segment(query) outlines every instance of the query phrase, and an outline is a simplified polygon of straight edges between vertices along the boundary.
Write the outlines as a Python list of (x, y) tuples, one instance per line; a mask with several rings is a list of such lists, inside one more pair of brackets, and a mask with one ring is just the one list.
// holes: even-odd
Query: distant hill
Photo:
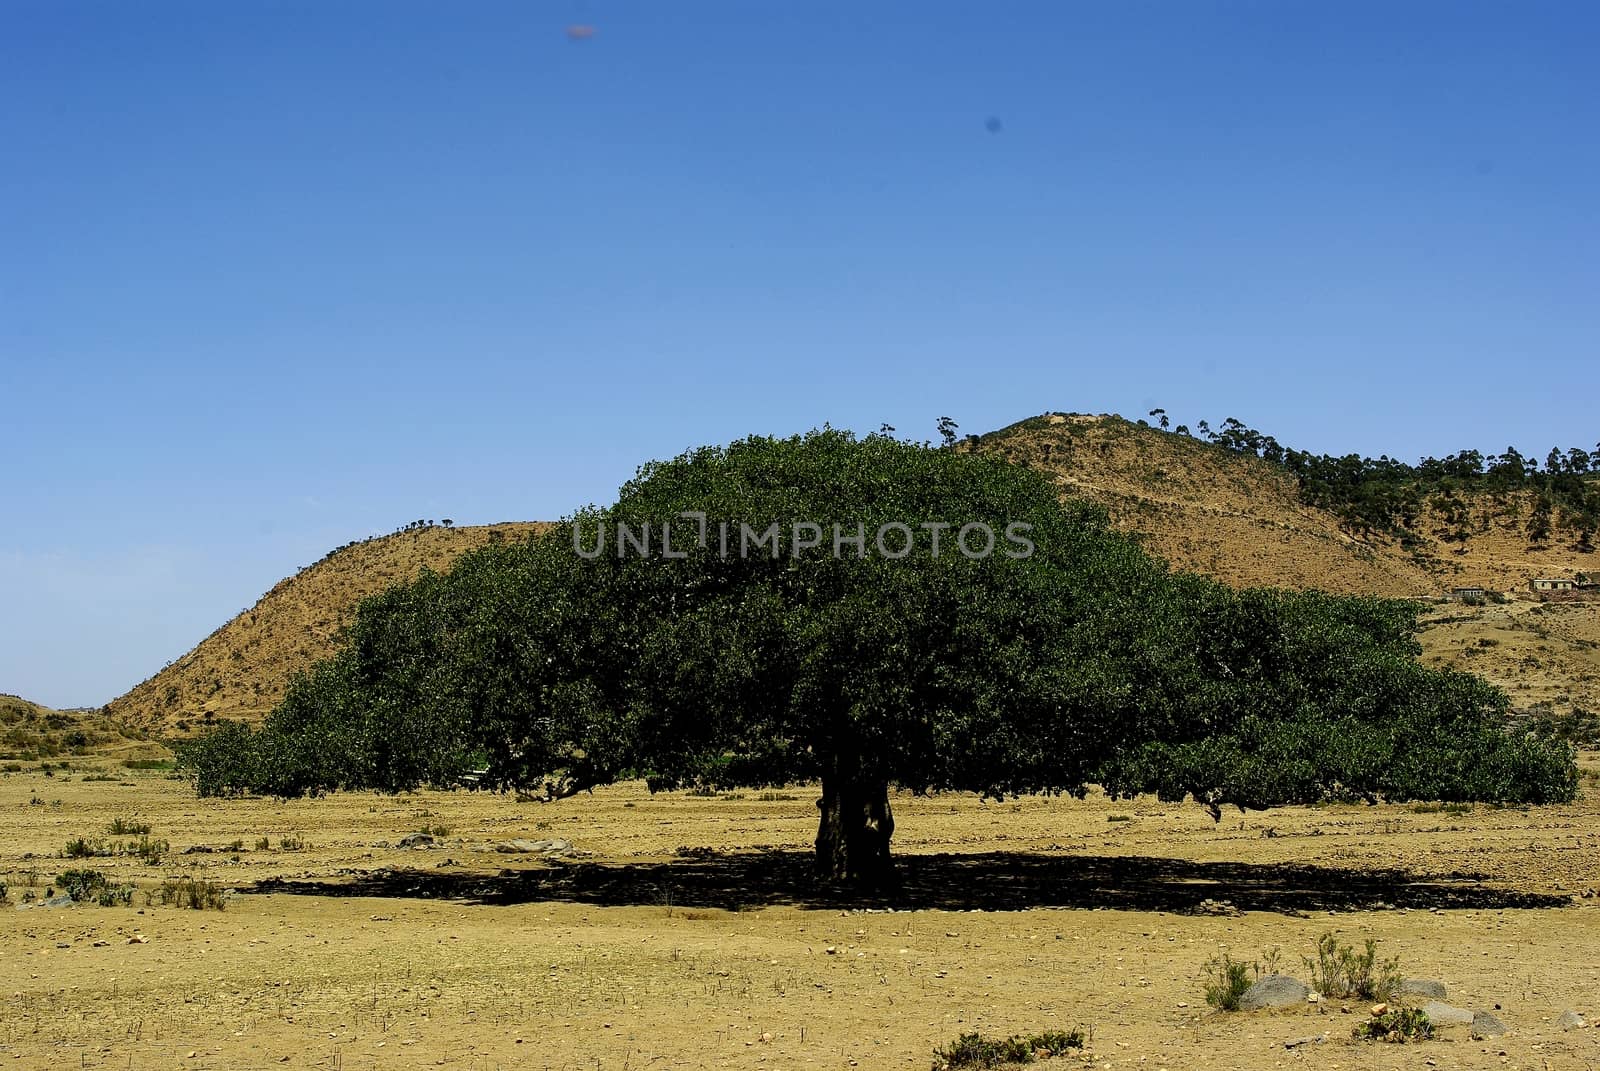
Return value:
[(144, 733), (121, 723), (99, 710), (55, 710), (10, 694), (0, 694), (0, 760), (19, 763), (70, 759), (84, 756), (122, 758), (154, 758), (164, 756), (165, 750)]
[(1114, 416), (1050, 413), (968, 441), (967, 448), (1003, 456), (1048, 474), (1065, 494), (1081, 495), (1103, 504), (1118, 527), (1140, 534), (1148, 548), (1180, 570), (1200, 572), (1237, 586), (1279, 586), (1395, 596), (1421, 596), (1439, 589), (1439, 582), (1409, 554), (1359, 540), (1343, 531), (1335, 516), (1301, 503), (1293, 476), (1268, 462), (1238, 455), (1189, 437), (1142, 426)]
[[(957, 448), (996, 454), (1046, 473), (1065, 494), (1084, 496), (1105, 505), (1116, 525), (1141, 537), (1148, 549), (1181, 570), (1203, 573), (1237, 586), (1277, 586), (1412, 598), (1439, 598), (1458, 585), (1524, 593), (1509, 603), (1472, 606), (1454, 602), (1429, 612), (1423, 637), (1426, 661), (1476, 671), (1508, 689), (1518, 706), (1600, 711), (1600, 601), (1541, 604), (1525, 593), (1531, 576), (1600, 571), (1600, 556), (1559, 538), (1530, 543), (1527, 522), (1537, 505), (1526, 489), (1422, 495), (1404, 530), (1363, 523), (1362, 517), (1309, 503), (1294, 471), (1274, 460), (1120, 417), (1057, 413), (1034, 417), (994, 432), (961, 440)], [(186, 655), (108, 706), (110, 717), (139, 729), (186, 733), (223, 717), (258, 721), (281, 699), (290, 676), (332, 652), (337, 631), (361, 599), (429, 568), (443, 571), (463, 552), (491, 541), (523, 538), (544, 526), (534, 521), (459, 528), (424, 526), (349, 545), (285, 580)]]
[(441, 572), (463, 553), (491, 542), (524, 538), (546, 526), (538, 522), (510, 522), (492, 525), (453, 527), (429, 525), (349, 544), (277, 584), (252, 606), (220, 627), (188, 653), (104, 708), (117, 721), (143, 729), (185, 733), (222, 717), (258, 721), (282, 698), (291, 675), (332, 652), (338, 631), (360, 600), (398, 582), (413, 579), (426, 567)]

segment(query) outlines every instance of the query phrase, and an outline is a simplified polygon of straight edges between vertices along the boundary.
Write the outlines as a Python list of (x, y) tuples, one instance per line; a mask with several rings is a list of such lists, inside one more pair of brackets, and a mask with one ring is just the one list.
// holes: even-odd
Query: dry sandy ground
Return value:
[[(1529, 811), (1478, 808), (1465, 815), (1398, 807), (1340, 806), (1225, 815), (1219, 826), (1195, 806), (1040, 799), (995, 804), (953, 796), (895, 800), (905, 887), (894, 910), (819, 900), (807, 882), (805, 849), (815, 824), (811, 790), (723, 798), (659, 795), (628, 784), (545, 807), (482, 794), (349, 795), (314, 801), (200, 801), (160, 773), (89, 782), (29, 772), (0, 777), (0, 880), (10, 883), (10, 904), (0, 906), (0, 1068), (627, 1069), (928, 1068), (934, 1048), (969, 1028), (995, 1034), (1084, 1026), (1090, 1048), (1044, 1066), (1116, 1068), (1600, 1068), (1600, 1029), (1561, 1031), (1553, 1020), (1568, 1007), (1600, 1018), (1600, 899), (1581, 895), (1600, 884), (1600, 801)], [(1300, 957), (1328, 930), (1354, 945), (1370, 935), (1413, 976), (1445, 980), (1458, 1007), (1495, 1009), (1513, 1032), (1481, 1043), (1456, 1027), (1441, 1040), (1404, 1047), (1347, 1040), (1360, 1008), (1224, 1015), (1210, 1011), (1201, 994), (1202, 964), (1223, 949), (1252, 959), (1271, 947), (1303, 978)], [(16, 902), (67, 868), (87, 864), (147, 888), (186, 872), (245, 890), (261, 879), (287, 879), (295, 891), (238, 894), (219, 912), (142, 906), (16, 909)], [(102, 837), (116, 816), (148, 821), (174, 851), (155, 867), (127, 857), (66, 862), (60, 850), (74, 836)], [(569, 839), (584, 855), (557, 865), (487, 849), (513, 836)], [(448, 827), (442, 849), (407, 850), (387, 846), (425, 825)], [(1208, 896), (1246, 909), (1237, 919), (1190, 913)], [(245, 851), (182, 855), (183, 848), (239, 840)], [(1327, 1043), (1288, 1051), (1283, 1041), (1327, 1032)], [(285, 834), (309, 842), (303, 851), (280, 850)]]

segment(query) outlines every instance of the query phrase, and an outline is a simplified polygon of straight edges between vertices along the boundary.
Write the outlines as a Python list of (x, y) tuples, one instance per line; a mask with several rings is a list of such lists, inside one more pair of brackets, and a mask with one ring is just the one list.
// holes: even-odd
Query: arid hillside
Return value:
[(1049, 474), (1064, 493), (1085, 496), (1105, 506), (1117, 526), (1143, 535), (1147, 548), (1181, 570), (1200, 572), (1238, 586), (1281, 586), (1406, 597), (1421, 596), (1440, 590), (1442, 583), (1410, 555), (1388, 546), (1365, 543), (1343, 532), (1334, 516), (1300, 502), (1293, 477), (1265, 461), (1239, 456), (1192, 438), (1145, 427), (1114, 416), (1048, 414), (981, 437), (975, 449), (1001, 455)]
[(1600, 570), (1600, 554), (1576, 550), (1569, 538), (1530, 543), (1523, 527), (1532, 510), (1530, 494), (1458, 495), (1452, 503), (1426, 506), (1417, 520), (1414, 548), (1403, 548), (1395, 538), (1354, 534), (1333, 514), (1302, 502), (1294, 476), (1282, 467), (1193, 438), (1111, 416), (1054, 413), (1036, 417), (968, 441), (966, 448), (996, 453), (1048, 473), (1063, 490), (1100, 501), (1120, 527), (1143, 534), (1148, 547), (1179, 569), (1200, 572), (1239, 586), (1282, 586), (1405, 597), (1445, 594), (1454, 587), (1472, 585), (1500, 591), (1526, 591), (1531, 577)]
[(106, 712), (117, 721), (139, 728), (184, 734), (218, 718), (260, 719), (280, 700), (294, 671), (307, 668), (333, 650), (336, 634), (360, 601), (394, 583), (414, 578), (426, 567), (440, 572), (466, 551), (494, 542), (522, 538), (544, 527), (539, 522), (510, 522), (486, 526), (417, 528), (347, 545), (277, 584), (250, 608), (217, 629), (194, 649), (107, 706)]

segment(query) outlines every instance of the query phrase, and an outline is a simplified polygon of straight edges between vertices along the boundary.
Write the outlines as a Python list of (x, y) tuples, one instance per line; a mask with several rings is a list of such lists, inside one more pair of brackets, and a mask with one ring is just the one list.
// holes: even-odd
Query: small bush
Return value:
[(174, 763), (168, 760), (156, 759), (126, 759), (121, 763), (124, 768), (132, 770), (154, 770), (169, 771), (174, 769)]
[(1049, 1031), (1028, 1037), (1014, 1036), (1004, 1039), (987, 1038), (976, 1032), (963, 1034), (945, 1048), (935, 1051), (934, 1071), (961, 1071), (965, 1069), (993, 1069), (1009, 1064), (1027, 1064), (1039, 1059), (1061, 1054), (1070, 1049), (1081, 1049), (1084, 1044), (1083, 1030), (1075, 1029), (1071, 1031)]
[(1353, 1036), (1359, 1039), (1401, 1044), (1408, 1042), (1426, 1040), (1433, 1037), (1434, 1029), (1426, 1014), (1420, 1009), (1396, 1006), (1388, 1009), (1364, 1022), (1358, 1024), (1353, 1031)]
[(425, 824), (420, 828), (419, 832), (436, 838), (444, 838), (450, 835), (451, 831), (450, 827), (442, 824), (431, 826)]
[(163, 905), (198, 910), (225, 910), (226, 900), (222, 888), (213, 882), (184, 877), (165, 881), (160, 888), (146, 895), (146, 904), (157, 902)]
[(1204, 990), (1206, 1002), (1219, 1010), (1229, 1012), (1238, 1010), (1242, 996), (1261, 972), (1259, 964), (1233, 960), (1226, 952), (1219, 956), (1207, 961), (1204, 967), (1207, 978)]
[(1129, 822), (1133, 820), (1133, 816), (1126, 814), (1112, 814), (1107, 817), (1108, 823), (1116, 823)]
[(163, 840), (153, 840), (146, 834), (137, 842), (129, 847), (129, 852), (138, 856), (148, 865), (154, 866), (159, 864), (164, 854), (170, 851), (170, 843)]
[(66, 843), (62, 854), (67, 858), (79, 858), (104, 857), (112, 854), (111, 850), (101, 839), (90, 840), (82, 837), (78, 837)]
[(108, 832), (113, 835), (126, 836), (135, 836), (148, 835), (151, 831), (151, 824), (118, 817), (113, 820), (108, 828)]
[(297, 836), (287, 835), (280, 838), (279, 845), (279, 850), (287, 852), (295, 852), (304, 850), (307, 846), (306, 840)]
[(263, 836), (257, 839), (255, 843), (255, 849), (263, 851), (271, 849), (271, 842), (269, 837)]
[(1366, 1000), (1388, 1001), (1398, 993), (1401, 981), (1398, 956), (1379, 962), (1376, 952), (1376, 942), (1368, 938), (1363, 952), (1358, 953), (1349, 946), (1340, 945), (1333, 934), (1329, 933), (1318, 939), (1315, 959), (1307, 957), (1304, 961), (1311, 975), (1312, 988), (1325, 996)]
[(75, 902), (93, 902), (103, 906), (116, 906), (131, 904), (132, 887), (125, 885), (112, 885), (102, 872), (86, 869), (64, 871), (56, 878), (56, 885)]

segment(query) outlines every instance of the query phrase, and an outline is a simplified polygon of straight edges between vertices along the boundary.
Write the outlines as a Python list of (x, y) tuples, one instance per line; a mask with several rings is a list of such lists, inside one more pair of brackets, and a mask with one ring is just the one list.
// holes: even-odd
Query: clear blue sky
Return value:
[(754, 432), (891, 425), (921, 438), (944, 413), (977, 432), (1046, 410), (1141, 412), (1160, 404), (1184, 421), (1233, 415), (1300, 448), (1403, 455), (1596, 443), (1600, 309), (1600, 7), (1590, 3), (775, 3), (104, 2), (9, 0), (0, 9), (0, 689), (60, 706), (103, 703), (181, 654), (277, 580), (338, 544), (427, 516), (467, 523), (556, 516), (609, 497), (639, 461)]

